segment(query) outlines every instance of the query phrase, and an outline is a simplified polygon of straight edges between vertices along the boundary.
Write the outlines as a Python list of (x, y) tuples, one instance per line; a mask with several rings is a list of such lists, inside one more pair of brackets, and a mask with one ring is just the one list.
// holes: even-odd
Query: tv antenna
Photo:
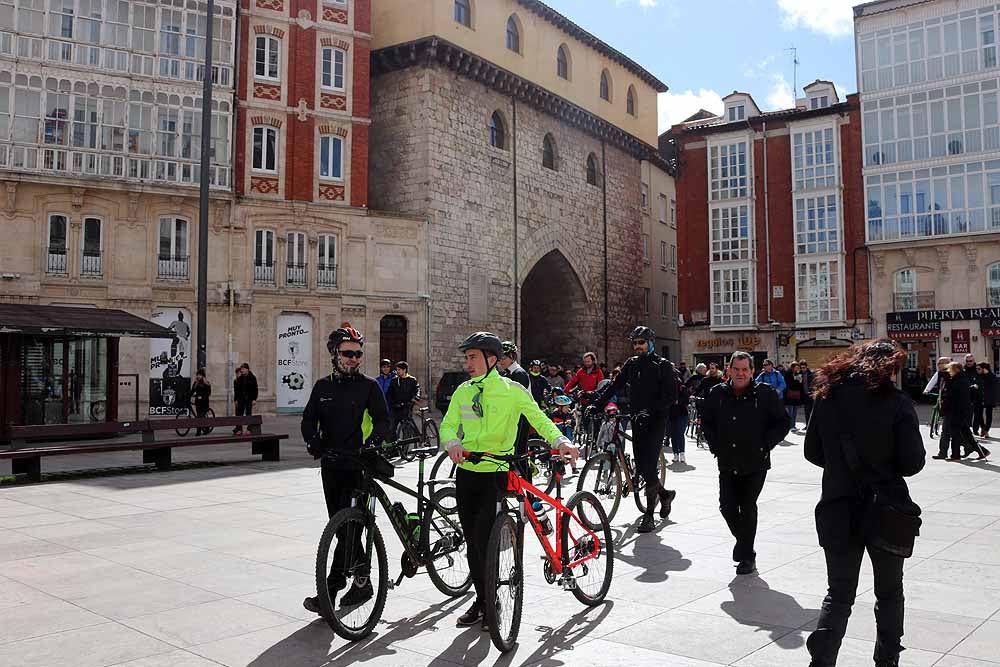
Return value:
[(797, 56), (797, 48), (793, 45), (789, 48), (785, 49), (786, 52), (791, 52), (793, 61), (793, 88), (792, 92), (793, 96), (793, 106), (797, 106), (797, 85), (797, 69), (800, 63)]

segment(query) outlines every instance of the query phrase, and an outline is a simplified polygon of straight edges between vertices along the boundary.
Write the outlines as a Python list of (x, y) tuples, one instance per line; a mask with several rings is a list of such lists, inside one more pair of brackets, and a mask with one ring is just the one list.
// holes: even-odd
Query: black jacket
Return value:
[(195, 381), (192, 385), (191, 394), (194, 405), (198, 413), (204, 412), (210, 406), (211, 386), (207, 380), (201, 383)]
[(529, 375), (530, 387), (530, 391), (535, 402), (543, 406), (545, 402), (545, 393), (551, 386), (543, 375)]
[(416, 379), (412, 376), (408, 376), (404, 378), (395, 377), (391, 380), (386, 393), (386, 399), (391, 407), (396, 408), (407, 407), (414, 401), (420, 398), (420, 386)]
[(980, 388), (982, 404), (986, 407), (994, 407), (996, 403), (996, 385), (997, 377), (991, 372), (980, 375), (978, 381)]
[(667, 417), (671, 406), (676, 402), (678, 381), (676, 372), (671, 362), (655, 353), (632, 356), (625, 363), (616, 378), (599, 391), (592, 404), (601, 410), (616, 393), (620, 395), (627, 384), (629, 408), (632, 416), (644, 410), (657, 417)]
[(945, 383), (941, 390), (942, 415), (950, 420), (952, 427), (957, 428), (970, 427), (972, 423), (972, 393), (968, 375), (963, 372), (957, 374)]
[[(360, 449), (364, 443), (362, 428), (365, 412), (370, 416), (374, 434), (385, 440), (390, 440), (390, 424), (385, 400), (380, 388), (375, 380), (362, 374), (352, 376), (327, 376), (315, 383), (302, 416), (301, 433), (305, 443), (318, 441), (323, 450), (353, 451)], [(356, 464), (348, 459), (338, 459), (332, 463), (335, 467), (351, 469), (356, 468)]]
[(238, 403), (243, 403), (258, 400), (258, 385), (256, 377), (252, 372), (248, 371), (245, 375), (241, 375), (234, 380), (234, 400)]
[(696, 394), (699, 398), (705, 398), (711, 390), (713, 388), (724, 382), (720, 373), (719, 375), (706, 375), (699, 384)]
[(842, 437), (850, 438), (865, 469), (866, 482), (882, 488), (893, 488), (901, 496), (909, 497), (903, 477), (912, 476), (924, 468), (925, 451), (913, 402), (901, 391), (891, 386), (880, 392), (871, 392), (859, 381), (850, 381), (835, 388), (830, 397), (816, 400), (805, 438), (804, 453), (807, 460), (823, 469), (822, 494), (816, 509), (817, 530), (821, 546), (835, 548), (845, 547), (852, 536), (859, 537), (864, 525), (864, 504), (860, 501), (859, 482), (850, 468), (843, 452)]
[[(804, 384), (800, 375), (798, 380), (795, 375), (790, 369), (783, 374), (786, 385), (784, 397), (784, 405), (797, 406), (804, 405)], [(790, 396), (790, 392), (798, 391), (798, 397), (794, 398), (794, 394)]]
[(510, 366), (507, 370), (500, 371), (500, 375), (508, 378), (520, 384), (526, 389), (530, 390), (531, 384), (531, 379), (530, 374), (519, 365), (515, 363)]
[(737, 397), (729, 381), (717, 385), (710, 390), (701, 407), (702, 428), (711, 452), (717, 457), (720, 473), (749, 474), (770, 469), (770, 451), (785, 438), (790, 428), (788, 416), (776, 391), (764, 383), (752, 383), (741, 396)]

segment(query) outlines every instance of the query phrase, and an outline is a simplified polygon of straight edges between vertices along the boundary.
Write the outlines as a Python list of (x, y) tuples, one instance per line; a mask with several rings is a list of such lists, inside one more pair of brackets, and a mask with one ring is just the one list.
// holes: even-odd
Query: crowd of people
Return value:
[(937, 360), (937, 370), (924, 389), (924, 394), (934, 399), (942, 421), (939, 437), (939, 451), (932, 458), (939, 460), (958, 461), (975, 454), (982, 460), (989, 456), (990, 452), (977, 438), (988, 439), (992, 423), (996, 389), (996, 378), (988, 362), (977, 363), (973, 354), (967, 354), (962, 365), (948, 357), (942, 357)]

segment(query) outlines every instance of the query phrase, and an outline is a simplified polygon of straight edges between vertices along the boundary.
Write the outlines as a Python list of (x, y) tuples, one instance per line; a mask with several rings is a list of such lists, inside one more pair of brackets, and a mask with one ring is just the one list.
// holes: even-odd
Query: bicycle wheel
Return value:
[[(179, 420), (185, 419), (189, 419), (191, 416), (191, 412), (189, 408), (180, 408), (175, 418)], [(179, 437), (184, 437), (190, 432), (190, 427), (179, 427), (174, 429)]]
[[(635, 488), (634, 497), (635, 503), (641, 514), (646, 512), (645, 481), (636, 469), (633, 479), (633, 483)], [(665, 481), (667, 465), (665, 457), (661, 448), (658, 463), (658, 475), (661, 487), (662, 489)]]
[[(373, 516), (360, 508), (342, 509), (330, 519), (321, 537), (316, 558), (316, 574), (317, 594), (322, 616), (338, 636), (350, 641), (358, 641), (370, 635), (381, 616), (388, 592), (388, 566), (384, 542)], [(337, 536), (337, 547), (333, 549), (333, 539)]]
[(440, 440), (438, 426), (432, 419), (426, 419), (424, 422), (425, 428), (423, 436), (424, 438), (424, 446), (432, 446), (436, 448), (440, 448)]
[(456, 470), (456, 466), (451, 460), (446, 452), (442, 452), (433, 465), (429, 479), (433, 480), (450, 479), (455, 479)]
[(428, 574), (437, 589), (446, 595), (456, 597), (464, 595), (469, 589), (472, 583), (467, 561), (466, 544), (458, 518), (456, 493), (453, 487), (440, 488), (430, 499), (439, 506), (440, 511), (431, 503), (423, 520), (422, 535), (426, 535), (429, 556), (426, 565)]
[[(406, 440), (420, 437), (420, 433), (411, 419), (405, 419), (398, 424), (397, 431), (397, 438), (400, 440)], [(414, 460), (415, 456), (413, 452), (414, 447), (412, 443), (407, 443), (400, 446), (399, 457), (406, 462), (410, 462)]]
[(515, 646), (521, 619), (523, 600), (523, 574), (522, 551), (517, 524), (506, 511), (497, 516), (491, 531), (486, 554), (485, 590), (484, 613), (493, 644), (503, 653), (511, 651)]
[(95, 422), (101, 422), (105, 421), (106, 415), (106, 401), (102, 400), (96, 400), (91, 403), (90, 411), (91, 420)]
[[(215, 415), (214, 411), (209, 407), (201, 417), (214, 419)], [(202, 429), (202, 434), (207, 435), (211, 434), (215, 427), (208, 427)]]
[[(574, 516), (562, 514), (561, 541), (568, 557), (575, 585), (572, 589), (574, 596), (582, 603), (589, 606), (595, 606), (604, 600), (609, 590), (613, 576), (614, 546), (610, 523), (597, 497), (586, 491), (576, 492), (565, 504)], [(574, 565), (572, 564), (585, 558), (589, 559)], [(586, 528), (596, 535), (596, 541)]]
[(580, 473), (577, 487), (578, 491), (588, 491), (594, 494), (599, 500), (610, 522), (616, 514), (620, 504), (623, 488), (622, 472), (615, 459), (609, 453), (602, 453), (594, 456), (589, 459)]

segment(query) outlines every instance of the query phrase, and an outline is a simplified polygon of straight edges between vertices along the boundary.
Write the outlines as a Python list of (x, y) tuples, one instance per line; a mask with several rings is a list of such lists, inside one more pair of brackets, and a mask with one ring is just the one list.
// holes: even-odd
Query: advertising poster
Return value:
[(971, 350), (970, 329), (953, 329), (951, 333), (952, 349), (952, 354), (969, 354)]
[(157, 324), (171, 330), (175, 336), (171, 339), (150, 339), (149, 415), (174, 416), (189, 406), (193, 359), (191, 355), (192, 331), (190, 312), (184, 308), (174, 307), (157, 308), (150, 319)]
[(277, 318), (276, 353), (276, 391), (277, 411), (287, 413), (295, 413), (304, 411), (313, 384), (312, 365), (312, 317), (306, 314), (283, 314)]

